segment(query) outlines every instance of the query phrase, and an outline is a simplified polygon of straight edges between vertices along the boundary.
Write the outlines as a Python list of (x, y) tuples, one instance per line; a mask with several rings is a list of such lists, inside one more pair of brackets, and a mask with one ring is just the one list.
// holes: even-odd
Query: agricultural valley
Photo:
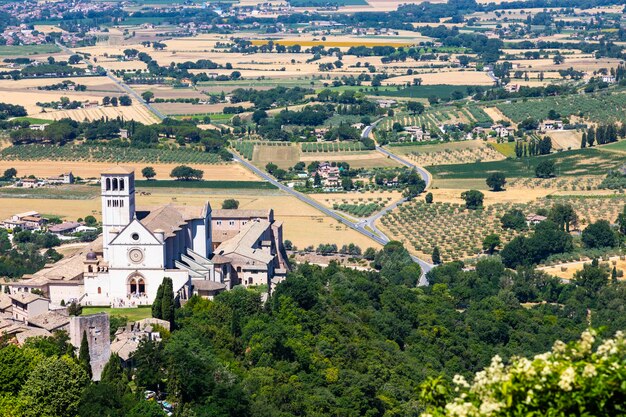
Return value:
[[(16, 1), (0, 1), (0, 415), (16, 417), (151, 416), (218, 417), (624, 415), (626, 343), (626, 197), (626, 6), (615, 0), (240, 0)], [(95, 377), (98, 350), (92, 321), (91, 346), (69, 326), (71, 317), (106, 317), (112, 348)], [(152, 244), (134, 232), (125, 267), (115, 266), (113, 243), (142, 221)], [(154, 286), (138, 266), (153, 245), (163, 245), (164, 262), (156, 268), (166, 274)], [(88, 280), (134, 267), (115, 297)], [(28, 304), (49, 301), (45, 311), (68, 326), (55, 328), (28, 320)], [(78, 297), (52, 286), (72, 281), (84, 294)], [(268, 256), (274, 257), (259, 272), (243, 275)], [(68, 270), (84, 263), (84, 270), (71, 279)], [(176, 284), (181, 270), (188, 271), (187, 284)], [(241, 236), (265, 226), (254, 239)]]

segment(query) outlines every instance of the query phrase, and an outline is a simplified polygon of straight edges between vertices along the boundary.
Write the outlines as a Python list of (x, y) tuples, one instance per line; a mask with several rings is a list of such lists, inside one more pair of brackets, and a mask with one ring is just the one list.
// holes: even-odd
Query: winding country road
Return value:
[[(135, 91), (126, 84), (114, 76), (109, 70), (105, 69), (107, 77), (111, 80), (121, 89), (129, 95), (135, 100), (143, 105), (149, 109), (158, 119), (163, 120), (167, 117), (166, 116), (143, 99), (140, 94)], [(77, 54), (66, 46), (58, 42), (57, 41), (57, 46), (67, 53), (71, 55)], [(81, 56), (83, 62), (94, 67), (94, 68), (98, 66), (97, 64), (88, 59), (83, 56)]]
[[(383, 246), (391, 240), (375, 226), (376, 221), (399, 205), (405, 202), (405, 198), (399, 200), (368, 218), (357, 221), (352, 221), (319, 203), (313, 199), (281, 183), (265, 172), (231, 151), (233, 155), (233, 160), (241, 164), (260, 177), (285, 192), (354, 230), (370, 238)], [(159, 120), (163, 120), (167, 117), (156, 109), (125, 83), (113, 75), (110, 71), (106, 70), (106, 76), (124, 91), (151, 111)], [(376, 146), (376, 150), (405, 166), (416, 169), (425, 181), (427, 188), (430, 184), (430, 176), (427, 171), (405, 160), (381, 147)], [(427, 286), (426, 273), (432, 269), (433, 265), (411, 254), (412, 259), (421, 266), (422, 274), (419, 281), (419, 286)], [(362, 138), (369, 137), (373, 129), (382, 119), (379, 119), (362, 130)], [(71, 55), (76, 53), (64, 45), (56, 43), (63, 51)], [(95, 67), (98, 65), (83, 57), (84, 62)]]

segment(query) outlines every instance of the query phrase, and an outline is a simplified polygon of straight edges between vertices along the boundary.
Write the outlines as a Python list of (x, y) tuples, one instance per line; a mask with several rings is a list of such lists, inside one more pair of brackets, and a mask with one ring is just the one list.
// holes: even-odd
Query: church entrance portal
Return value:
[(145, 295), (146, 291), (146, 287), (145, 280), (141, 275), (137, 274), (130, 277), (128, 283), (128, 291), (131, 296), (138, 296)]

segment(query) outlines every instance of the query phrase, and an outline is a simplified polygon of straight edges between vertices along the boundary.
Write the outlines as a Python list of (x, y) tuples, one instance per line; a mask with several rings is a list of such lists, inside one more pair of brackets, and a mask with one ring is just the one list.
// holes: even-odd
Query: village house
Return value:
[(11, 310), (13, 319), (24, 323), (28, 323), (29, 319), (49, 311), (49, 300), (39, 295), (32, 293), (22, 293), (14, 294), (10, 295), (12, 303)]
[(515, 93), (520, 91), (521, 86), (518, 84), (507, 84), (504, 88), (507, 92), (511, 93)]
[(317, 140), (319, 142), (324, 140), (326, 133), (328, 133), (329, 130), (326, 128), (316, 128), (315, 130), (314, 128), (314, 133)]
[(50, 177), (45, 180), (49, 184), (72, 184), (75, 182), (75, 178), (72, 172), (67, 172), (55, 177)]
[(496, 132), (496, 137), (504, 138), (508, 138), (508, 137), (513, 135), (515, 130), (511, 127), (506, 127), (500, 124), (496, 124), (491, 126), (491, 130)]
[(117, 329), (110, 346), (110, 352), (118, 355), (122, 361), (123, 366), (128, 367), (133, 366), (132, 359), (133, 355), (138, 348), (141, 341), (145, 340), (160, 341), (162, 338), (160, 328), (170, 331), (170, 322), (155, 318), (147, 318), (138, 321), (129, 323), (124, 327)]
[(50, 226), (48, 229), (48, 232), (60, 236), (68, 235), (77, 232), (77, 229), (83, 225), (78, 222), (63, 222), (63, 223)]
[(546, 218), (548, 217), (532, 213), (526, 216), (526, 221), (528, 225), (528, 226), (535, 225), (536, 225), (548, 219)]
[(40, 124), (30, 124), (29, 127), (30, 130), (40, 131), (44, 131), (47, 126), (49, 126), (49, 124), (47, 123), (44, 123)]
[(416, 126), (409, 126), (404, 128), (404, 130), (408, 132), (411, 136), (413, 140), (418, 142), (423, 141), (429, 141), (431, 138), (430, 133), (422, 130), (422, 127)]
[(37, 178), (21, 178), (17, 184), (17, 186), (21, 186), (23, 188), (35, 188), (39, 187), (43, 185), (42, 181), (41, 183)]
[(397, 103), (397, 101), (392, 99), (378, 99), (380, 100), (376, 100), (376, 101), (381, 108), (390, 108), (396, 105)]
[(341, 186), (340, 171), (339, 167), (333, 166), (327, 162), (323, 162), (319, 164), (316, 174), (320, 176), (322, 183), (323, 187), (331, 189), (337, 188)]
[(616, 83), (616, 79), (614, 76), (606, 75), (604, 76), (602, 76), (602, 81), (609, 84), (613, 84)]
[(8, 230), (12, 230), (16, 227), (19, 227), (24, 230), (28, 230), (37, 231), (42, 229), (46, 222), (46, 219), (41, 217), (39, 213), (35, 211), (26, 212), (13, 215), (12, 217), (3, 221), (2, 227)]
[(544, 132), (548, 131), (557, 130), (563, 130), (564, 126), (563, 122), (559, 120), (544, 120), (540, 125), (540, 126), (539, 130)]

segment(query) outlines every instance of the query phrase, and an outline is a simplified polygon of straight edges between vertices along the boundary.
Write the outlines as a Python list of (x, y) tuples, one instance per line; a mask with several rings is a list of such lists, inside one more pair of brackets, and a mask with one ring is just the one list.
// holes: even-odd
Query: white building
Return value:
[[(253, 216), (233, 231), (232, 236), (215, 248), (212, 243), (212, 211), (208, 202), (200, 207), (166, 205), (147, 210), (136, 210), (134, 170), (116, 167), (101, 174), (102, 224), (103, 234), (85, 249), (17, 282), (10, 284), (12, 293), (27, 292), (36, 289), (43, 291), (54, 304), (76, 300), (85, 305), (110, 305), (114, 307), (128, 307), (151, 304), (165, 276), (172, 279), (174, 294), (183, 300), (200, 291), (194, 290), (194, 285), (204, 288), (211, 287), (211, 295), (238, 285), (272, 285), (286, 274), (288, 267), (282, 244), (282, 224), (273, 220), (258, 219)], [(203, 281), (213, 281), (209, 286)]]

